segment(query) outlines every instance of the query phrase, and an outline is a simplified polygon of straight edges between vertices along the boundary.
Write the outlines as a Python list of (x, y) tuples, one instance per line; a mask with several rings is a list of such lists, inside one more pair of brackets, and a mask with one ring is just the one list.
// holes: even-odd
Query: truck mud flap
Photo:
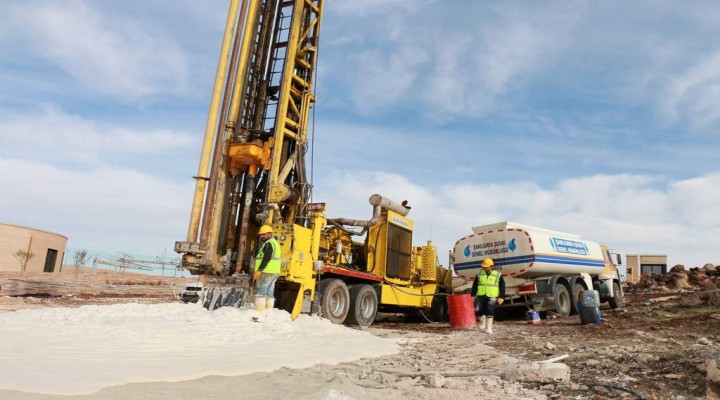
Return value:
[(240, 308), (245, 304), (250, 293), (248, 290), (237, 287), (211, 287), (202, 289), (200, 296), (200, 301), (203, 305), (203, 307), (211, 311), (223, 307), (231, 307)]
[(301, 285), (299, 283), (280, 280), (276, 282), (275, 295), (276, 300), (275, 307), (287, 311), (288, 313), (292, 313), (293, 308), (297, 299)]

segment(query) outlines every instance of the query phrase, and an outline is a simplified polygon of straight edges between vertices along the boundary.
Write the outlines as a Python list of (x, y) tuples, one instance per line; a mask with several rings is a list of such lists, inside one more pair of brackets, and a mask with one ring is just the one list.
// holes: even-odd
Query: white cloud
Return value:
[(720, 262), (720, 255), (715, 252), (716, 244), (720, 239), (719, 221), (720, 205), (711, 200), (720, 180), (720, 173), (659, 186), (660, 179), (654, 177), (631, 175), (600, 175), (564, 181), (551, 188), (543, 188), (531, 182), (515, 182), (503, 184), (455, 183), (436, 188), (428, 187), (392, 173), (367, 171), (361, 173), (339, 172), (317, 186), (314, 201), (326, 201), (329, 205), (329, 217), (369, 219), (372, 211), (366, 200), (372, 193), (378, 193), (398, 202), (407, 199), (413, 207), (410, 216), (415, 222), (414, 244), (421, 244), (430, 238), (438, 246), (441, 256), (451, 249), (457, 239), (468, 234), (473, 226), (508, 220), (549, 229), (579, 234), (586, 239), (601, 242), (624, 254), (635, 254), (639, 248), (644, 254), (667, 254), (671, 264), (682, 263), (689, 267)]
[[(340, 15), (340, 21), (329, 26), (333, 33), (342, 36), (343, 40), (331, 41), (332, 49), (350, 56), (320, 60), (327, 78), (347, 87), (348, 91), (337, 95), (348, 97), (360, 112), (366, 114), (384, 114), (392, 104), (411, 108), (421, 103), (426, 118), (444, 121), (457, 117), (478, 117), (491, 111), (500, 97), (510, 94), (521, 87), (546, 66), (565, 45), (567, 33), (576, 21), (571, 12), (560, 9), (550, 11), (533, 7), (529, 10), (519, 12), (513, 7), (492, 7), (476, 4), (461, 8), (456, 5), (439, 5), (435, 3), (406, 2), (412, 5), (410, 11), (403, 13), (387, 13), (370, 17), (364, 14), (350, 18)], [(462, 12), (451, 25), (443, 22), (442, 15), (453, 11)], [(344, 32), (348, 25), (361, 30), (365, 34), (349, 37)], [(367, 4), (359, 4), (354, 7), (364, 8)], [(468, 18), (475, 13), (478, 18)], [(390, 3), (382, 7), (394, 7)]]
[(190, 147), (195, 141), (190, 134), (161, 128), (153, 129), (132, 129), (126, 126), (103, 122), (65, 113), (56, 106), (48, 105), (35, 113), (17, 114), (0, 121), (0, 140), (3, 144), (0, 154), (10, 155), (14, 158), (35, 159), (42, 159), (52, 162), (97, 163), (108, 157), (136, 154), (148, 156), (164, 154)]
[(661, 99), (663, 115), (669, 124), (681, 119), (687, 119), (694, 128), (704, 128), (716, 124), (720, 118), (720, 105), (717, 100), (720, 95), (720, 50), (716, 50), (713, 54), (696, 59), (682, 74), (673, 78), (666, 86), (665, 92)]
[(703, 230), (710, 229), (717, 229), (720, 225), (720, 206), (717, 200), (720, 196), (720, 173), (715, 172), (707, 175), (675, 182), (669, 187), (669, 200), (672, 201), (674, 207), (678, 210), (680, 219)]
[(135, 251), (144, 254), (159, 254), (164, 249), (172, 249), (175, 240), (184, 240), (192, 197), (192, 181), (182, 184), (173, 183), (145, 174), (129, 170), (104, 168), (77, 171), (64, 169), (39, 161), (20, 161), (0, 158), (0, 186), (6, 189), (0, 199), (0, 221), (53, 231), (68, 236), (70, 247), (86, 247)]
[(41, 62), (59, 69), (87, 89), (91, 89), (128, 99), (154, 94), (176, 91), (184, 86), (188, 77), (188, 62), (172, 38), (165, 35), (159, 30), (142, 24), (128, 15), (112, 15), (99, 12), (97, 4), (76, 0), (68, 0), (61, 2), (17, 2), (8, 8), (4, 19), (11, 27), (12, 35), (23, 42), (15, 50), (23, 55), (30, 54)]

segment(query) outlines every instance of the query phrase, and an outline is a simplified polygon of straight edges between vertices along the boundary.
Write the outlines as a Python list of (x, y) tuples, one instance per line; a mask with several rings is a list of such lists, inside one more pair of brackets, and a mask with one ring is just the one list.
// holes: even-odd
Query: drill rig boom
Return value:
[(307, 150), (307, 132), (309, 111), (315, 99), (313, 93), (322, 6), (322, 0), (231, 0), (201, 156), (187, 240), (176, 243), (175, 250), (182, 254), (182, 265), (194, 274), (227, 276), (237, 272), (248, 272), (259, 227), (263, 224), (296, 224), (308, 228), (312, 223), (308, 203), (310, 188), (306, 176), (304, 156)]
[[(193, 274), (203, 276), (207, 289), (201, 297), (206, 308), (211, 309), (228, 305), (241, 306), (249, 292), (259, 229), (264, 224), (272, 226), (281, 249), (281, 271), (275, 287), (275, 307), (289, 311), (293, 319), (302, 311), (319, 311), (332, 322), (366, 326), (372, 323), (378, 310), (399, 311), (429, 308), (440, 279), (435, 246), (412, 247), (413, 222), (406, 217), (410, 208), (378, 195), (372, 195), (373, 217), (366, 221), (342, 218), (327, 220), (324, 203), (309, 203), (311, 187), (306, 176), (305, 163), (310, 110), (315, 100), (313, 93), (323, 0), (231, 0), (200, 160), (187, 239), (175, 243), (175, 251), (182, 254), (182, 266)], [(366, 235), (364, 243), (355, 242), (352, 237)]]

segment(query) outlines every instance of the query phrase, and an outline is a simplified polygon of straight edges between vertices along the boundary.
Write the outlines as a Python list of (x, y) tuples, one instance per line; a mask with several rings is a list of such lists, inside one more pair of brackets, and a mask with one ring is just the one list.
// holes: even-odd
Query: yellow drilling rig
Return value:
[(437, 263), (437, 249), (429, 241), (426, 246), (412, 247), (413, 221), (406, 217), (410, 209), (405, 202), (399, 204), (377, 194), (370, 197), (373, 214), (369, 220), (327, 219), (325, 203), (310, 203), (312, 186), (307, 177), (305, 156), (309, 148), (308, 131), (311, 108), (315, 101), (313, 86), (315, 80), (323, 5), (323, 0), (231, 0), (211, 100), (197, 176), (187, 240), (175, 242), (175, 251), (182, 254), (182, 266), (195, 275), (201, 275), (207, 289), (203, 301), (207, 309), (243, 304), (251, 293), (251, 275), (258, 244), (257, 233), (263, 223), (272, 226), (282, 251), (282, 270), (276, 286), (276, 307), (288, 311), (294, 319), (300, 312), (316, 312), (335, 322), (369, 327), (378, 311), (404, 311), (429, 309), (435, 292), (449, 286), (450, 274)]

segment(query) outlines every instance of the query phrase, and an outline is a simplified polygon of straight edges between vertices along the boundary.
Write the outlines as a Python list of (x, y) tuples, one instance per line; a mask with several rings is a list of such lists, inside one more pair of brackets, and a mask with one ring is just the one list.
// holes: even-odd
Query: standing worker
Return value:
[(281, 250), (280, 245), (274, 236), (274, 232), (271, 226), (267, 225), (263, 225), (259, 230), (260, 246), (255, 261), (255, 268), (253, 276), (255, 283), (255, 305), (256, 311), (263, 312), (266, 308), (270, 309), (274, 308), (275, 299), (274, 294), (275, 284), (281, 269)]
[(474, 280), (471, 293), (474, 293), (476, 297), (476, 304), (479, 304), (479, 309), (476, 315), (480, 315), (480, 323), (477, 330), (484, 330), (489, 334), (494, 333), (492, 329), (496, 305), (504, 303), (505, 291), (505, 283), (501, 273), (493, 269), (494, 263), (492, 259), (488, 258), (481, 262), (482, 269), (478, 273)]

